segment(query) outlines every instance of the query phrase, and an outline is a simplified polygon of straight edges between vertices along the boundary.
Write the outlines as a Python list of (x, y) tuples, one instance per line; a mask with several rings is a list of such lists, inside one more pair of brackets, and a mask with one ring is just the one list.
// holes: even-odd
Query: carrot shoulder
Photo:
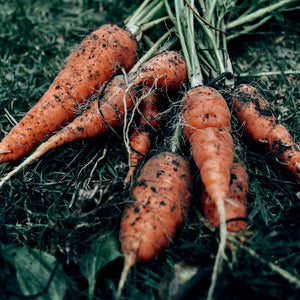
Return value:
[(124, 269), (120, 280), (119, 291), (120, 292), (124, 284), (129, 269), (137, 262), (152, 260), (158, 253), (167, 247), (172, 240), (176, 232), (176, 229), (182, 226), (190, 204), (192, 180), (189, 166), (183, 157), (178, 154), (166, 151), (154, 156), (147, 161), (141, 170), (136, 185), (132, 190), (131, 200), (125, 207), (121, 221), (120, 236), (121, 245), (124, 256)]
[(245, 132), (255, 141), (262, 145), (277, 157), (288, 170), (300, 178), (300, 147), (295, 142), (285, 127), (279, 123), (272, 111), (265, 97), (254, 87), (246, 84), (242, 84), (233, 91), (232, 99), (239, 123), (244, 125)]
[(187, 68), (186, 63), (183, 56), (178, 52), (169, 50), (161, 53), (153, 57), (146, 62), (139, 70), (137, 74), (134, 78), (132, 82), (133, 85), (139, 85), (141, 84), (150, 86), (154, 86), (161, 89), (170, 90), (174, 90), (179, 88), (182, 84), (186, 82), (188, 77), (187, 72)]
[(137, 45), (132, 35), (128, 32), (115, 25), (103, 25), (84, 39), (77, 49), (71, 54), (66, 63), (46, 92), (36, 104), (14, 128), (9, 133), (0, 144), (0, 163), (18, 160), (26, 155), (44, 138), (60, 128), (74, 119), (77, 106), (87, 100), (89, 96), (97, 91), (100, 85), (106, 81), (121, 67), (128, 71), (132, 67), (135, 62)]

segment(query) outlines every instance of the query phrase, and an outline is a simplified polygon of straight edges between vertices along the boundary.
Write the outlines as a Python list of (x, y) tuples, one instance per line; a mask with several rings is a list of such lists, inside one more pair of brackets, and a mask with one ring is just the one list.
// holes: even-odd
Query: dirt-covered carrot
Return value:
[(116, 25), (103, 25), (85, 38), (75, 51), (71, 54), (66, 63), (46, 92), (37, 103), (0, 143), (0, 163), (18, 160), (26, 155), (44, 138), (74, 119), (77, 106), (87, 100), (89, 96), (97, 91), (100, 85), (106, 81), (121, 67), (128, 71), (134, 64), (136, 60), (137, 43), (132, 35), (127, 31)]
[(231, 124), (230, 126), (231, 115), (226, 102), (220, 93), (211, 87), (199, 86), (193, 88), (186, 92), (182, 100), (182, 109), (183, 133), (190, 145), (194, 160), (200, 172), (202, 182), (207, 193), (216, 207), (220, 222), (220, 242), (212, 276), (212, 282), (209, 291), (209, 299), (211, 299), (216, 284), (217, 276), (222, 265), (223, 257), (226, 244), (227, 232), (225, 203), (227, 195), (229, 191), (230, 177), (234, 157), (233, 146), (233, 140), (231, 134)]
[[(179, 52), (173, 51), (165, 51), (153, 57), (144, 63), (138, 70), (132, 69), (131, 73), (135, 74), (131, 79), (129, 87), (134, 86), (141, 85), (150, 87), (155, 90), (162, 90), (166, 91), (179, 89), (188, 79), (187, 70), (187, 66), (183, 56)], [(145, 124), (143, 129), (139, 127), (132, 135), (129, 150), (129, 170), (124, 182), (126, 184), (131, 178), (136, 170), (136, 167), (138, 163), (143, 157), (149, 149), (150, 145), (149, 136), (150, 135)], [(158, 95), (152, 92), (152, 104), (144, 109), (146, 114), (150, 117), (149, 121), (155, 121), (154, 115), (157, 115), (157, 109), (162, 107), (158, 102)], [(160, 124), (154, 124), (151, 126), (155, 127)], [(132, 151), (132, 148), (137, 151)]]
[(37, 103), (0, 143), (0, 163), (14, 161), (24, 157), (41, 141), (75, 118), (78, 105), (87, 100), (90, 95), (96, 93), (99, 87), (103, 83), (109, 79), (111, 75), (122, 68), (127, 71), (132, 68), (136, 60), (137, 42), (141, 37), (143, 32), (154, 26), (167, 18), (163, 16), (165, 12), (163, 5), (160, 0), (144, 0), (131, 16), (125, 20), (122, 28), (116, 25), (104, 25), (94, 31), (84, 39), (77, 49), (71, 54), (66, 63), (46, 92)]
[(228, 192), (230, 179), (230, 173), (233, 161), (233, 140), (231, 134), (231, 115), (228, 106), (221, 94), (216, 90), (212, 88), (203, 86), (204, 82), (195, 44), (195, 32), (192, 30), (194, 22), (194, 12), (186, 5), (184, 1), (174, 0), (175, 10), (175, 16), (171, 11), (171, 7), (167, 8), (171, 18), (177, 28), (182, 48), (186, 62), (190, 86), (190, 90), (185, 93), (182, 99), (182, 116), (183, 132), (185, 137), (191, 146), (193, 157), (199, 169), (202, 181), (208, 194), (216, 204), (219, 212), (224, 205), (224, 201)]
[(157, 90), (144, 86), (142, 90), (142, 100), (140, 110), (141, 115), (140, 115), (137, 126), (133, 129), (130, 135), (129, 140), (130, 151), (129, 156), (129, 169), (126, 176), (124, 180), (125, 185), (130, 182), (135, 174), (137, 169), (141, 162), (147, 154), (151, 146), (152, 138), (155, 133), (161, 125), (162, 121), (161, 113), (163, 112), (164, 107), (162, 97)]
[(123, 255), (124, 253), (124, 268), (122, 273), (118, 291), (120, 294), (124, 285), (127, 275), (131, 267), (137, 262), (152, 260), (158, 253), (167, 247), (172, 240), (176, 232), (176, 229), (182, 226), (183, 222), (189, 208), (190, 203), (192, 180), (189, 166), (185, 159), (180, 155), (169, 151), (165, 151), (154, 156), (147, 161), (141, 170), (137, 180), (136, 186), (132, 189), (131, 202), (127, 204), (124, 210), (121, 222), (120, 235), (120, 239)]
[[(231, 134), (231, 115), (228, 106), (221, 94), (216, 90), (212, 88), (204, 86), (203, 72), (206, 68), (205, 64), (201, 65), (198, 56), (198, 49), (195, 44), (195, 40), (198, 42), (195, 28), (194, 11), (186, 4), (184, 0), (174, 0), (175, 13), (174, 15), (169, 4), (165, 1), (168, 12), (177, 29), (181, 46), (187, 66), (190, 88), (185, 94), (182, 99), (182, 119), (183, 133), (190, 145), (194, 160), (200, 172), (201, 179), (205, 189), (209, 196), (216, 205), (218, 215), (220, 219), (220, 241), (211, 280), (211, 284), (208, 293), (208, 299), (212, 299), (213, 294), (216, 284), (218, 275), (221, 269), (226, 246), (227, 230), (226, 221), (225, 200), (229, 191), (230, 175), (232, 167), (234, 154), (233, 151), (233, 140)], [(205, 38), (208, 30), (206, 27), (203, 31)], [(202, 40), (199, 38), (199, 45), (202, 46)], [(208, 35), (212, 37), (216, 34), (213, 33)], [(213, 11), (209, 8), (209, 15)], [(211, 51), (205, 52), (210, 55)], [(219, 50), (215, 52), (219, 55)], [(213, 7), (214, 3), (209, 5)]]
[(208, 294), (208, 298), (212, 300), (212, 296), (217, 280), (217, 276), (220, 271), (226, 246), (227, 233), (225, 204), (227, 196), (229, 192), (230, 176), (234, 157), (233, 148), (233, 140), (231, 134), (231, 128), (230, 124), (231, 116), (229, 109), (222, 95), (213, 88), (203, 86), (199, 86), (191, 89), (185, 94), (182, 100), (182, 106), (183, 112), (182, 116), (183, 124), (183, 132), (191, 147), (192, 154), (195, 162), (200, 172), (202, 182), (207, 193), (216, 207), (220, 222), (220, 241), (213, 272), (210, 288)]
[[(238, 13), (238, 22), (234, 25), (234, 20), (230, 18), (234, 4), (226, 5), (221, 1), (212, 1), (206, 0), (198, 2), (194, 1), (174, 0), (175, 13), (174, 14), (168, 0), (164, 0), (168, 13), (176, 28), (180, 41), (181, 46), (188, 68), (189, 80), (191, 88), (203, 85), (204, 81), (202, 74), (209, 80), (222, 74), (233, 73), (231, 62), (227, 50), (227, 44), (226, 39), (229, 33), (228, 31), (239, 24), (249, 24), (245, 30), (238, 30), (239, 34), (254, 30), (268, 19), (278, 7), (269, 5), (268, 9), (253, 10), (249, 19), (248, 16), (250, 10), (245, 10), (241, 17)], [(195, 134), (188, 134), (190, 140), (194, 143), (193, 152), (200, 161), (200, 171), (202, 180), (210, 185), (212, 189), (207, 193), (214, 193), (220, 200), (215, 202), (218, 209), (218, 213), (220, 220), (220, 241), (207, 298), (209, 300), (214, 299), (214, 292), (217, 285), (217, 281), (222, 265), (226, 243), (227, 234), (225, 202), (229, 187), (231, 166), (233, 157), (232, 144), (232, 138), (228, 136), (231, 134), (218, 125), (202, 129), (195, 129)], [(212, 109), (208, 114), (201, 114), (203, 118), (203, 124), (210, 124), (204, 121), (207, 115), (211, 120), (215, 119), (217, 123), (223, 123), (216, 120), (221, 116), (219, 111), (214, 109), (214, 102), (209, 104)], [(234, 85), (232, 80), (227, 79), (225, 82), (226, 86), (231, 88)], [(184, 121), (184, 126), (191, 133), (194, 128), (188, 129), (191, 125)], [(226, 20), (232, 20), (231, 27), (226, 27)], [(209, 155), (211, 154), (216, 157), (216, 160), (210, 162)], [(231, 116), (227, 108), (224, 111), (224, 115)], [(257, 23), (253, 25), (253, 20), (261, 19)], [(185, 105), (187, 111), (190, 105)], [(202, 159), (200, 153), (204, 153)], [(204, 14), (205, 18), (201, 18)], [(220, 163), (223, 167), (219, 167)], [(223, 172), (220, 168), (224, 168)], [(196, 114), (193, 114), (199, 119)]]
[(230, 132), (231, 128), (230, 123), (231, 115), (227, 105), (222, 95), (212, 88), (201, 86), (192, 89), (187, 92), (182, 99), (183, 115), (183, 132), (186, 138), (190, 142), (193, 157), (199, 169), (202, 181), (207, 192), (218, 207), (218, 202), (224, 202), (229, 189), (230, 176), (233, 160), (233, 140)]
[[(247, 201), (248, 181), (248, 177), (245, 166), (243, 163), (235, 158), (232, 168), (230, 176), (230, 183), (229, 190), (227, 196), (225, 200), (225, 207), (227, 226), (227, 230), (235, 232), (242, 231), (246, 230), (246, 224), (245, 219), (247, 215)], [(205, 190), (201, 200), (201, 206), (205, 217), (212, 226), (217, 227), (220, 223), (220, 218), (216, 206), (215, 202), (209, 196)]]
[(52, 149), (73, 141), (86, 138), (93, 137), (107, 131), (112, 127), (115, 128), (123, 124), (124, 108), (129, 109), (134, 105), (133, 97), (133, 90), (131, 93), (127, 93), (127, 87), (124, 75), (115, 75), (112, 79), (106, 86), (102, 97), (92, 102), (90, 107), (85, 110), (82, 114), (78, 116), (70, 123), (64, 127), (39, 146), (31, 155), (26, 158), (23, 162), (1, 179), (0, 183), (0, 187), (10, 178), (16, 173), (23, 168)]
[[(133, 85), (129, 86), (125, 84), (126, 81), (124, 75), (116, 75), (110, 82), (106, 88), (101, 98), (92, 102), (91, 106), (80, 115), (76, 117), (73, 121), (64, 127), (39, 146), (34, 153), (33, 153), (18, 166), (0, 180), (0, 187), (10, 178), (21, 169), (40, 157), (51, 149), (55, 148), (67, 143), (77, 140), (96, 136), (106, 131), (112, 127), (122, 126), (127, 111), (133, 107), (134, 102), (130, 95), (135, 93)], [(170, 75), (171, 76), (165, 76), (165, 81), (158, 81), (156, 85), (159, 90), (169, 85), (169, 79), (171, 88), (180, 88), (183, 83), (186, 79), (184, 76), (178, 76), (176, 84), (174, 76)], [(152, 59), (165, 60), (165, 54), (161, 53), (149, 60), (150, 66)], [(163, 76), (165, 71), (160, 69), (158, 63), (155, 67), (157, 76)], [(183, 69), (186, 71), (184, 61), (181, 56), (180, 61)], [(175, 66), (178, 62), (179, 59), (173, 61)], [(137, 81), (137, 83), (141, 84), (142, 80)], [(149, 78), (152, 77), (152, 73), (150, 73)], [(177, 55), (178, 59), (181, 55)]]
[(233, 105), (237, 115), (239, 123), (243, 125), (246, 133), (254, 140), (273, 153), (282, 164), (300, 180), (300, 148), (293, 139), (285, 127), (279, 123), (272, 111), (268, 102), (261, 92), (256, 88), (247, 84), (241, 84), (233, 92), (232, 97)]
[(167, 51), (155, 56), (149, 60), (138, 70), (138, 74), (134, 78), (131, 84), (136, 85), (142, 84), (168, 90), (174, 89), (178, 89), (178, 82), (184, 83), (187, 79), (187, 68), (186, 63), (183, 56), (179, 52), (173, 51)]

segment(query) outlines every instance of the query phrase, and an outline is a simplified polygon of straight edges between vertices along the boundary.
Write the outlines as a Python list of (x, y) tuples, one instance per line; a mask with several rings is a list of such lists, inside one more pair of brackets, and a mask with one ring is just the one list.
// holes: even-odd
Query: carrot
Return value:
[[(175, 90), (180, 88), (187, 80), (187, 67), (183, 56), (178, 52), (169, 50), (158, 54), (145, 62), (137, 71), (133, 68), (130, 73), (131, 77), (128, 88), (129, 89), (133, 86), (141, 85), (150, 87), (155, 90)], [(129, 141), (128, 151), (129, 155), (129, 170), (124, 182), (124, 185), (128, 183), (136, 170), (137, 163), (142, 160), (143, 156), (146, 154), (150, 147), (148, 129), (143, 125), (142, 125), (147, 130), (136, 129), (131, 136), (131, 142)], [(149, 103), (149, 106), (144, 109), (148, 116), (153, 119), (150, 115), (157, 114), (157, 109), (161, 106), (158, 102), (158, 96), (152, 93), (152, 98), (157, 100), (150, 100), (156, 102), (155, 106)], [(134, 151), (134, 147), (138, 147), (137, 152)], [(159, 124), (153, 124), (153, 127), (159, 126)], [(148, 121), (153, 122), (154, 120), (150, 120)]]
[[(132, 191), (132, 195), (134, 202), (126, 206), (122, 216), (120, 232), (120, 238), (122, 249), (124, 256), (124, 266), (118, 288), (118, 295), (120, 295), (126, 280), (127, 275), (130, 269), (136, 262), (143, 261), (148, 261), (152, 259), (161, 251), (166, 248), (174, 236), (177, 228), (181, 226), (190, 204), (190, 192), (192, 181), (189, 166), (185, 160), (178, 154), (166, 151), (159, 154), (148, 160), (143, 167), (137, 180), (137, 184)], [(167, 51), (154, 57), (145, 63), (139, 71), (135, 78), (131, 81), (130, 85), (135, 85), (142, 84), (150, 86), (154, 86), (158, 89), (179, 89), (181, 85), (187, 80), (187, 70), (185, 61), (182, 55), (174, 51)]]
[[(181, 46), (186, 62), (190, 86), (190, 90), (183, 95), (182, 104), (182, 119), (183, 133), (190, 145), (194, 160), (199, 170), (202, 182), (207, 193), (216, 207), (220, 223), (220, 241), (211, 278), (211, 282), (208, 293), (208, 299), (213, 299), (213, 295), (216, 285), (219, 272), (220, 272), (225, 254), (227, 235), (225, 201), (229, 191), (230, 177), (234, 156), (233, 149), (233, 140), (231, 134), (231, 115), (223, 96), (214, 89), (204, 86), (204, 79), (203, 74), (217, 76), (226, 71), (231, 70), (231, 65), (227, 55), (220, 55), (220, 50), (218, 46), (223, 43), (221, 48), (226, 47), (224, 40), (224, 33), (220, 38), (215, 32), (220, 32), (218, 28), (209, 26), (203, 24), (203, 20), (199, 23), (201, 27), (201, 37), (195, 33), (199, 31), (193, 29), (195, 24), (195, 12), (198, 17), (194, 2), (186, 4), (189, 1), (178, 0), (174, 0), (175, 15), (171, 10), (171, 6), (165, 1), (168, 13), (176, 28), (180, 41)], [(212, 25), (218, 24), (222, 26), (223, 18), (218, 15), (213, 13), (218, 7), (216, 2), (209, 7), (209, 21), (213, 15), (218, 17), (218, 21), (213, 20)], [(198, 56), (199, 49), (202, 50), (201, 57), (203, 64), (201, 64)], [(231, 85), (231, 82), (226, 82), (226, 85)], [(198, 42), (197, 47), (195, 43), (196, 39)], [(210, 51), (207, 51), (208, 44)]]
[[(246, 230), (246, 223), (243, 219), (247, 217), (247, 200), (246, 196), (248, 189), (248, 177), (245, 166), (241, 161), (235, 160), (232, 167), (229, 191), (225, 200), (225, 208), (227, 224), (227, 230), (235, 232), (242, 231)], [(209, 196), (205, 190), (201, 200), (201, 205), (204, 215), (208, 221), (212, 226), (217, 227), (220, 223), (220, 219), (217, 210), (216, 205)], [(239, 218), (242, 218), (240, 221)]]
[(157, 90), (152, 90), (148, 87), (143, 87), (142, 96), (144, 98), (142, 101), (140, 110), (142, 115), (139, 117), (138, 126), (133, 129), (129, 138), (130, 153), (129, 154), (129, 169), (126, 176), (124, 180), (125, 185), (131, 181), (136, 172), (138, 166), (147, 154), (151, 146), (151, 141), (154, 134), (160, 126), (162, 121), (160, 113), (163, 111), (163, 107), (160, 95), (158, 94)]
[(292, 173), (299, 179), (300, 177), (300, 147), (295, 142), (285, 127), (279, 123), (265, 98), (255, 87), (245, 84), (241, 84), (233, 92), (232, 97), (233, 105), (237, 115), (239, 123), (243, 124), (245, 131), (252, 139), (260, 144), (274, 154), (277, 159)]
[(224, 253), (226, 246), (227, 232), (225, 203), (229, 190), (230, 178), (230, 174), (232, 167), (234, 154), (233, 153), (233, 142), (230, 123), (231, 115), (227, 105), (222, 95), (212, 88), (203, 86), (199, 86), (193, 88), (186, 92), (182, 100), (182, 106), (183, 112), (182, 116), (183, 122), (183, 132), (191, 147), (192, 154), (195, 162), (200, 172), (201, 179), (207, 193), (216, 207), (220, 222), (220, 241), (218, 250), (212, 275), (211, 284), (208, 293), (208, 299), (211, 299), (217, 282), (217, 277), (222, 265)]
[[(199, 48), (203, 46), (202, 42), (196, 34), (197, 30), (193, 30), (195, 22), (194, 17), (194, 11), (182, 0), (174, 0), (175, 15), (172, 11), (170, 5), (165, 1), (168, 13), (176, 28), (186, 63), (190, 86), (190, 90), (186, 92), (182, 99), (182, 119), (183, 133), (187, 141), (189, 142), (194, 160), (200, 172), (201, 179), (206, 191), (216, 206), (218, 215), (220, 219), (220, 242), (213, 270), (210, 287), (208, 293), (208, 299), (212, 299), (217, 280), (218, 274), (222, 266), (227, 236), (225, 200), (229, 190), (230, 174), (233, 162), (233, 142), (230, 123), (231, 119), (231, 115), (226, 103), (221, 94), (214, 89), (204, 86), (203, 71), (207, 72), (207, 61), (201, 66), (198, 57)], [(212, 51), (203, 51), (202, 54), (209, 58), (209, 66), (211, 61), (219, 63), (220, 61), (219, 49), (214, 48)], [(205, 27), (201, 33), (216, 46), (215, 32), (211, 33), (209, 28)], [(216, 60), (211, 59), (213, 52), (217, 54)], [(216, 5), (211, 5), (210, 11), (211, 13)], [(225, 65), (220, 66), (223, 73), (225, 70)], [(196, 48), (195, 42), (197, 39), (199, 42)], [(213, 71), (218, 72), (219, 67)]]
[(153, 259), (158, 253), (167, 247), (172, 240), (176, 232), (176, 229), (182, 226), (190, 204), (192, 179), (189, 166), (182, 156), (173, 152), (165, 151), (154, 156), (147, 161), (143, 167), (138, 177), (136, 186), (132, 190), (131, 201), (125, 207), (121, 221), (120, 232), (120, 239), (123, 255), (124, 253), (124, 267), (119, 284), (118, 293), (120, 294), (124, 285), (127, 275), (130, 269), (136, 262), (149, 261)]
[(193, 157), (198, 168), (199, 168), (202, 181), (208, 194), (216, 204), (221, 201), (224, 201), (228, 193), (230, 180), (230, 173), (233, 161), (233, 141), (230, 132), (231, 128), (230, 123), (231, 115), (224, 98), (215, 89), (208, 87), (201, 86), (192, 89), (187, 92), (182, 99), (183, 117), (183, 132), (186, 138), (189, 142), (191, 146)]
[[(79, 139), (82, 139), (96, 136), (107, 131), (112, 127), (117, 127), (123, 125), (124, 108), (126, 104), (126, 109), (130, 109), (134, 104), (133, 97), (134, 97), (132, 93), (127, 93), (127, 87), (124, 75), (115, 75), (106, 87), (102, 97), (99, 99), (92, 102), (89, 108), (86, 109), (82, 114), (78, 116), (70, 123), (64, 127), (39, 146), (36, 150), (14, 169), (1, 179), (0, 183), (0, 187), (17, 172), (50, 150), (58, 147), (66, 143), (72, 142)], [(101, 112), (99, 112), (99, 106)]]
[(137, 44), (132, 35), (128, 32), (115, 25), (104, 25), (86, 37), (75, 51), (71, 54), (66, 63), (46, 92), (41, 98), (29, 111), (24, 117), (9, 133), (0, 144), (0, 163), (18, 160), (27, 154), (44, 138), (60, 128), (67, 123), (73, 120), (76, 114), (76, 107), (87, 100), (90, 95), (96, 92), (100, 85), (106, 81), (121, 67), (128, 71), (133, 65), (136, 59)]
[[(199, 103), (199, 110), (194, 109), (198, 103), (201, 96), (195, 101), (190, 101), (184, 104), (183, 122), (184, 132), (192, 147), (193, 156), (200, 170), (201, 178), (209, 195), (216, 205), (220, 226), (220, 241), (207, 298), (212, 300), (218, 277), (222, 265), (226, 244), (227, 234), (225, 202), (229, 191), (230, 174), (233, 158), (233, 144), (228, 125), (230, 120), (230, 112), (224, 103), (221, 111), (216, 107), (215, 100), (207, 98), (207, 104), (200, 110), (203, 103)], [(230, 28), (226, 23), (228, 12), (221, 1), (202, 1), (200, 6), (193, 1), (174, 0), (175, 15), (168, 1), (164, 1), (169, 15), (175, 26), (179, 37), (182, 50), (188, 67), (189, 81), (191, 88), (202, 86), (204, 82), (202, 72), (207, 79), (216, 77), (229, 72), (233, 73), (231, 62), (227, 50), (227, 44), (228, 34), (224, 34), (224, 30), (228, 31), (239, 24), (246, 23), (269, 13), (276, 6), (271, 6), (266, 10), (262, 10), (258, 13), (253, 13), (250, 18), (244, 17), (238, 18), (237, 22), (233, 21)], [(229, 79), (225, 81), (226, 87), (230, 87), (235, 83)], [(194, 93), (195, 97), (203, 88), (199, 87)], [(194, 111), (192, 119), (186, 113), (190, 111)], [(199, 27), (195, 27), (195, 14), (197, 18)], [(264, 20), (260, 20), (260, 24), (269, 19), (269, 15)], [(216, 120), (214, 126), (210, 125), (212, 120)], [(205, 14), (206, 18), (202, 19), (201, 14)], [(257, 27), (249, 26), (250, 30)], [(220, 117), (227, 115), (225, 119)], [(205, 124), (204, 128), (198, 128)]]
[(154, 85), (158, 88), (163, 89), (174, 89), (172, 90), (179, 89), (178, 82), (182, 83), (186, 82), (187, 78), (187, 68), (186, 63), (182, 55), (178, 52), (169, 50), (161, 53), (155, 56), (149, 60), (138, 70), (138, 74), (132, 79), (131, 85), (138, 85), (142, 84), (150, 86)]
[(124, 29), (116, 25), (104, 25), (87, 36), (75, 51), (71, 54), (66, 63), (46, 92), (37, 103), (0, 143), (0, 163), (14, 161), (24, 157), (43, 139), (47, 137), (74, 119), (76, 115), (76, 109), (78, 105), (86, 101), (89, 96), (95, 93), (101, 84), (108, 80), (116, 71), (122, 68), (126, 71), (131, 69), (136, 60), (137, 42), (141, 37), (144, 31), (166, 19), (162, 15), (165, 11), (160, 0), (144, 0), (132, 15), (124, 21)]
[[(94, 101), (88, 109), (78, 116), (70, 123), (64, 127), (39, 146), (36, 150), (19, 165), (0, 180), (0, 187), (17, 172), (47, 152), (52, 149), (73, 141), (86, 138), (93, 137), (102, 133), (113, 127), (121, 126), (126, 119), (125, 116), (128, 110), (133, 107), (134, 102), (130, 94), (134, 94), (133, 85), (126, 85), (125, 78), (121, 75), (116, 75), (111, 81), (106, 88), (101, 99), (99, 101)], [(176, 85), (174, 77), (170, 76), (165, 76), (165, 81), (157, 81), (157, 88), (162, 89), (170, 82), (171, 88), (179, 88), (182, 84), (182, 80), (187, 78), (178, 76)], [(159, 64), (156, 64), (157, 72), (159, 77), (163, 76), (164, 69), (160, 71)], [(163, 54), (157, 54), (158, 59), (164, 60), (166, 56)], [(148, 61), (151, 66), (152, 59), (157, 59), (156, 56)], [(174, 65), (178, 63), (178, 60), (173, 60)], [(182, 60), (182, 64), (184, 65), (184, 60)], [(138, 82), (143, 83), (140, 79)]]

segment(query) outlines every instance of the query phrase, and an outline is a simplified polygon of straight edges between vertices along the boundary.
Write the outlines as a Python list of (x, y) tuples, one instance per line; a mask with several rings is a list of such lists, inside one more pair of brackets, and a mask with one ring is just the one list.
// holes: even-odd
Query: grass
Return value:
[[(46, 253), (51, 253), (63, 267), (58, 269), (55, 276), (63, 276), (64, 281), (53, 281), (53, 287), (60, 288), (66, 299), (88, 299), (89, 285), (95, 287), (94, 299), (112, 299), (117, 285), (122, 267), (122, 259), (117, 238), (120, 217), (128, 192), (122, 190), (122, 181), (126, 172), (127, 162), (125, 147), (115, 135), (107, 134), (91, 139), (72, 143), (51, 151), (16, 175), (0, 192), (0, 240), (2, 247), (0, 259), (0, 299), (17, 299), (22, 290), (19, 279), (27, 272), (32, 272), (32, 277), (40, 275), (13, 258), (19, 249), (40, 249), (41, 259), (46, 260)], [(134, 8), (138, 1), (117, 1), (79, 1), (72, 0), (37, 1), (13, 0), (0, 3), (0, 112), (0, 137), (4, 137), (13, 126), (43, 94), (70, 52), (88, 32), (104, 23), (117, 23), (124, 19)], [(234, 256), (228, 256), (216, 293), (217, 299), (297, 299), (300, 278), (299, 183), (273, 160), (270, 155), (266, 155), (246, 137), (240, 136), (241, 130), (237, 129), (242, 156), (246, 158), (250, 185), (248, 202), (249, 220), (248, 232), (243, 246), (239, 246)], [(287, 126), (296, 141), (300, 144), (299, 99), (299, 75), (292, 72), (299, 69), (299, 35), (297, 19), (293, 13), (286, 13), (283, 20), (273, 20), (257, 33), (232, 41), (229, 46), (235, 72), (241, 75), (239, 80), (258, 84), (264, 90), (281, 122)], [(217, 235), (209, 230), (201, 221), (194, 205), (183, 228), (179, 231), (173, 243), (152, 262), (135, 265), (128, 279), (124, 292), (124, 299), (156, 299), (170, 276), (175, 274), (174, 265), (182, 261), (196, 268), (198, 282), (193, 289), (189, 299), (204, 299), (209, 285), (209, 277), (217, 249)], [(45, 287), (55, 264), (45, 263), (45, 275), (40, 286)], [(17, 163), (0, 165), (0, 177), (12, 169)], [(27, 251), (27, 260), (34, 265), (40, 262)], [(49, 290), (38, 299), (46, 299)], [(182, 270), (189, 272), (189, 268), (185, 266)], [(84, 268), (91, 276), (85, 276)]]

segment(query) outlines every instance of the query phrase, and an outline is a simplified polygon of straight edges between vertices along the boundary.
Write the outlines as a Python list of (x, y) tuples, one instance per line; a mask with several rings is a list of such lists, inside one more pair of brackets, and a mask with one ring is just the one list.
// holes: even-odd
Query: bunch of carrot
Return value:
[(76, 108), (86, 103), (98, 90), (104, 83), (120, 70), (127, 72), (131, 69), (136, 62), (138, 47), (137, 42), (144, 30), (146, 30), (154, 20), (157, 22), (165, 19), (160, 17), (164, 12), (162, 4), (159, 0), (151, 1), (145, 0), (137, 10), (125, 23), (124, 29), (117, 25), (104, 25), (99, 28), (88, 35), (68, 58), (65, 64), (41, 99), (31, 108), (25, 116), (9, 133), (0, 143), (0, 163), (4, 163), (21, 159), (31, 152), (35, 146), (61, 128), (72, 121), (76, 116)]
[[(76, 140), (94, 136), (114, 127), (121, 126), (124, 118), (135, 103), (135, 99), (133, 87), (146, 83), (157, 87), (165, 88), (166, 80), (170, 80), (168, 88), (173, 89), (186, 80), (184, 71), (180, 77), (175, 72), (171, 78), (166, 78), (164, 69), (159, 68), (162, 59), (169, 59), (170, 63), (167, 67), (173, 69), (183, 65), (183, 61), (179, 54), (170, 52), (152, 60), (149, 65), (145, 65), (136, 72), (142, 61), (149, 59), (161, 44), (171, 33), (167, 32), (137, 63), (137, 41), (144, 30), (148, 29), (152, 23), (161, 22), (165, 17), (152, 20), (154, 17), (161, 16), (163, 7), (159, 0), (152, 1), (145, 0), (133, 15), (125, 23), (125, 29), (115, 25), (104, 25), (87, 36), (67, 60), (65, 64), (49, 88), (39, 101), (31, 108), (25, 116), (3, 139), (0, 143), (0, 163), (15, 161), (25, 157), (29, 153), (43, 140), (47, 140), (34, 152), (17, 167), (5, 176), (0, 183), (0, 187), (12, 176), (21, 169), (44, 154), (51, 149)], [(79, 105), (88, 107), (82, 114), (76, 116), (76, 109)], [(129, 70), (134, 74), (128, 87), (127, 86), (130, 75)], [(124, 75), (115, 75), (122, 71)]]
[[(179, 0), (174, 1), (174, 8), (166, 1), (146, 1), (140, 7), (148, 7), (154, 16), (164, 6), (177, 31), (183, 55), (176, 51), (166, 51), (136, 63), (137, 43), (135, 39), (140, 33), (132, 20), (126, 24), (129, 32), (115, 25), (105, 25), (90, 34), (71, 55), (45, 94), (37, 103), (0, 143), (0, 163), (18, 160), (30, 153), (43, 139), (48, 138), (29, 156), (1, 180), (0, 187), (18, 171), (50, 150), (69, 142), (98, 135), (106, 131), (123, 128), (124, 139), (128, 152), (128, 172), (123, 182), (134, 184), (121, 220), (120, 241), (125, 260), (118, 291), (121, 295), (129, 269), (138, 261), (149, 261), (170, 244), (178, 228), (182, 226), (189, 209), (192, 192), (192, 176), (188, 160), (179, 153), (179, 138), (182, 133), (190, 146), (191, 156), (198, 168), (203, 187), (197, 201), (205, 217), (212, 226), (220, 227), (220, 243), (208, 298), (212, 298), (226, 245), (227, 231), (240, 232), (246, 230), (248, 177), (245, 165), (236, 155), (231, 129), (231, 112), (221, 93), (214, 88), (204, 85), (204, 75), (216, 76), (225, 71), (232, 72), (230, 60), (227, 52), (221, 57), (216, 41), (222, 41), (226, 51), (226, 42), (217, 35), (225, 33), (224, 15), (217, 23), (213, 17), (204, 26), (205, 39), (196, 32), (194, 24), (199, 15), (196, 7), (187, 1)], [(262, 94), (249, 85), (241, 85), (231, 91), (233, 106), (239, 121), (252, 139), (264, 145), (299, 179), (300, 175), (300, 149), (284, 127), (279, 124)], [(165, 108), (164, 97), (168, 90), (178, 91), (188, 80), (189, 88), (180, 101), (180, 122), (173, 135), (175, 144), (147, 160), (136, 177), (137, 171), (153, 145), (151, 139), (162, 125), (162, 115)], [(205, 54), (201, 60), (193, 42), (199, 40), (200, 48), (213, 44), (212, 56)], [(133, 120), (128, 118), (130, 112), (139, 112), (136, 128), (131, 128)], [(76, 117), (75, 107), (87, 102), (87, 109)], [(210, 17), (215, 13), (212, 5), (209, 12)], [(149, 21), (143, 12), (142, 22)], [(207, 2), (202, 0), (204, 9)]]
[[(220, 226), (220, 242), (213, 272), (211, 278), (211, 283), (208, 293), (208, 299), (212, 299), (221, 267), (226, 245), (227, 231), (242, 231), (246, 230), (248, 177), (244, 163), (235, 154), (234, 143), (231, 133), (231, 114), (226, 102), (220, 93), (213, 88), (204, 86), (204, 78), (211, 76), (217, 77), (223, 74), (233, 74), (231, 63), (227, 50), (225, 17), (228, 12), (223, 2), (200, 1), (200, 8), (203, 13), (199, 12), (194, 2), (174, 0), (175, 13), (173, 13), (171, 5), (165, 1), (168, 13), (177, 30), (182, 50), (187, 64), (190, 87), (182, 99), (182, 122), (183, 134), (190, 145), (193, 158), (199, 170), (203, 189), (200, 201), (201, 208), (208, 222), (213, 226)], [(231, 80), (226, 79), (227, 93), (232, 93), (233, 107), (240, 123), (245, 124), (245, 130), (255, 141), (259, 141), (266, 146), (268, 150), (276, 154), (279, 160), (299, 179), (299, 147), (294, 141), (285, 128), (279, 124), (275, 117), (271, 112), (265, 98), (255, 89), (247, 84), (235, 88)], [(249, 21), (261, 14), (265, 15), (276, 7), (271, 6), (252, 15)], [(201, 15), (205, 12), (207, 18), (203, 19)], [(200, 26), (195, 25), (195, 17)], [(241, 25), (238, 20), (235, 26)]]
[(90, 96), (119, 69), (124, 68), (127, 72), (133, 66), (136, 60), (137, 44), (133, 36), (127, 31), (116, 25), (104, 25), (85, 38), (75, 51), (71, 54), (66, 63), (46, 92), (38, 102), (28, 112), (25, 116), (9, 133), (0, 143), (0, 163), (12, 161), (22, 158), (26, 155), (38, 144), (46, 137), (72, 121), (76, 115), (76, 107), (81, 104), (87, 101)]

